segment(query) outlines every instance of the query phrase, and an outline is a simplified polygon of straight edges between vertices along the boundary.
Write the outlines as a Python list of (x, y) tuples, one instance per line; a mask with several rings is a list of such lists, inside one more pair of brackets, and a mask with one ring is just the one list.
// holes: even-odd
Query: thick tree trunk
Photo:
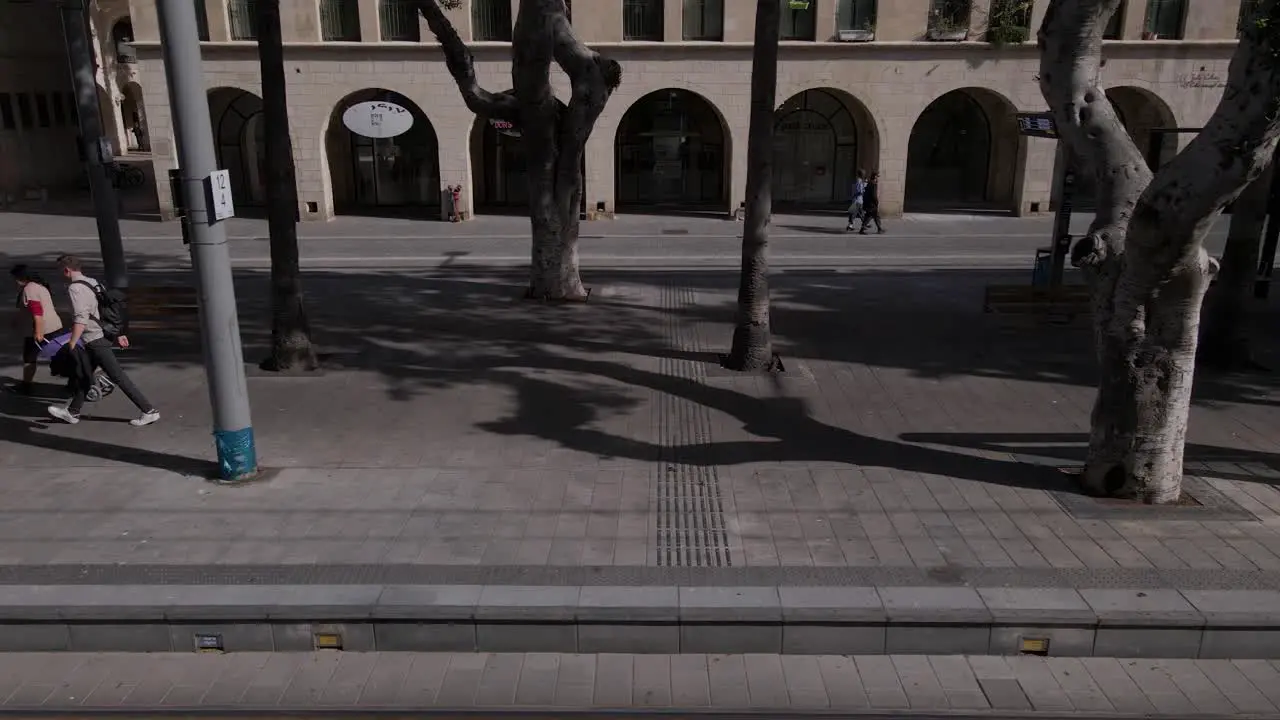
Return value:
[(1271, 190), (1272, 172), (1268, 171), (1251, 183), (1235, 202), (1227, 240), (1216, 285), (1210, 292), (1198, 360), (1205, 366), (1227, 371), (1254, 368), (1248, 326), (1248, 313), (1252, 298)]
[(772, 345), (768, 267), (768, 238), (772, 207), (772, 169), (779, 30), (781, 7), (779, 0), (758, 0), (756, 10), (751, 92), (746, 199), (737, 313), (731, 351), (724, 359), (723, 365), (730, 369), (744, 371), (774, 370), (777, 362)]
[(1101, 376), (1091, 424), (1090, 445), (1082, 482), (1087, 491), (1159, 504), (1179, 500), (1201, 304), (1218, 264), (1203, 251), (1202, 242), (1216, 214), (1267, 167), (1280, 127), (1273, 108), (1280, 93), (1280, 74), (1276, 50), (1280, 0), (1260, 0), (1258, 10), (1267, 21), (1245, 27), (1228, 75), (1228, 86), (1211, 120), (1189, 146), (1153, 178), (1099, 85), (1102, 31), (1120, 0), (1052, 0), (1039, 33), (1042, 91), (1068, 148), (1089, 160), (1099, 178), (1098, 214), (1087, 236), (1073, 249), (1073, 262), (1085, 269), (1094, 284), (1095, 331)]
[(271, 357), (261, 365), (270, 370), (314, 370), (317, 365), (302, 297), (297, 232), (297, 204), (296, 176), (288, 118), (286, 86), (280, 20), (280, 0), (257, 0), (258, 44), (263, 94), (263, 131), (266, 148), (264, 172), (270, 242), (271, 270), (272, 344)]
[[(473, 57), (440, 7), (458, 8), (458, 0), (418, 0), (417, 6), (441, 45), (451, 74), (469, 109), (481, 116), (517, 122), (527, 160), (530, 189), (531, 255), (528, 296), (535, 299), (584, 300), (587, 296), (578, 268), (579, 213), (583, 190), (582, 165), (586, 142), (608, 99), (621, 82), (621, 66), (585, 46), (574, 34), (564, 0), (520, 0), (513, 32), (513, 90), (496, 94), (481, 88), (475, 76)], [(562, 68), (571, 81), (572, 95), (567, 105), (554, 96), (549, 72), (553, 63)]]

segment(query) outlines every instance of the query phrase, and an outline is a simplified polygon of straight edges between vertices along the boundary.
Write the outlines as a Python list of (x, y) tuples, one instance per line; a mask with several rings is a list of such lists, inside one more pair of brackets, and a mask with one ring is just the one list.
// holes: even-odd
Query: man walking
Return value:
[(846, 231), (853, 231), (855, 220), (861, 219), (863, 212), (865, 192), (867, 184), (865, 177), (865, 171), (858, 169), (855, 181), (853, 185), (851, 203), (847, 212), (847, 222)]
[(882, 234), (885, 232), (881, 223), (879, 208), (879, 171), (872, 173), (864, 191), (863, 202), (863, 214), (859, 234), (867, 234), (869, 224), (874, 221), (878, 233)]
[[(152, 424), (160, 420), (160, 414), (128, 377), (114, 355), (113, 343), (117, 343), (123, 348), (128, 348), (129, 342), (127, 336), (110, 337), (103, 326), (101, 300), (105, 295), (105, 288), (97, 281), (83, 275), (81, 260), (73, 255), (61, 255), (56, 262), (68, 283), (73, 315), (71, 337), (68, 343), (68, 352), (87, 353), (91, 365), (102, 370), (112, 382), (117, 385), (141, 412), (141, 416), (131, 421), (132, 425), (139, 427)], [(90, 388), (88, 383), (78, 382), (74, 384), (72, 399), (67, 407), (51, 406), (47, 410), (52, 417), (71, 424), (79, 423), (80, 414)], [(84, 348), (76, 347), (82, 339)]]

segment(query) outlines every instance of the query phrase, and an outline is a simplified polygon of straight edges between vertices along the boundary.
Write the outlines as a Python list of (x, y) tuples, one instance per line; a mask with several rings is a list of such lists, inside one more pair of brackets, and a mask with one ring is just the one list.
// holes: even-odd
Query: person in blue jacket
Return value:
[(858, 169), (855, 181), (853, 185), (851, 203), (848, 209), (846, 231), (853, 231), (855, 220), (861, 219), (863, 213), (865, 192), (867, 184), (865, 170)]

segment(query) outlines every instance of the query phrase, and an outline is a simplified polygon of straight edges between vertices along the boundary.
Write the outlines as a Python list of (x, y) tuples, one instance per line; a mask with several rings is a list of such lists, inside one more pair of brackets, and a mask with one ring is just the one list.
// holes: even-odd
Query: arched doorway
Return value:
[[(1176, 128), (1176, 120), (1170, 107), (1159, 97), (1149, 90), (1130, 86), (1120, 86), (1106, 90), (1106, 95), (1120, 121), (1151, 169), (1155, 171), (1171, 160), (1179, 152), (1180, 143), (1190, 139), (1194, 133), (1179, 133), (1167, 132)], [(1072, 200), (1073, 206), (1081, 210), (1093, 210), (1096, 202), (1096, 178), (1094, 168), (1078, 166)], [(1054, 187), (1055, 207), (1061, 204), (1063, 164), (1065, 160), (1063, 149), (1059, 148), (1055, 161)]]
[(644, 209), (723, 210), (727, 208), (728, 183), (727, 179), (728, 135), (719, 114), (706, 99), (695, 93), (680, 89), (665, 89), (648, 94), (634, 103), (622, 117), (615, 140), (616, 202), (618, 209)]
[[(337, 213), (438, 217), (441, 199), (438, 140), (432, 124), (418, 106), (402, 94), (387, 89), (368, 89), (351, 94), (338, 103), (331, 115), (326, 136), (326, 148), (335, 209)], [(343, 124), (343, 113), (355, 104), (372, 101), (392, 103), (410, 111), (412, 123), (406, 132), (391, 138), (373, 138), (355, 134)]]
[(520, 137), (513, 131), (500, 131), (489, 121), (483, 118), (477, 118), (471, 133), (470, 142), (474, 178), (473, 189), (476, 211), (484, 213), (525, 213), (528, 207), (528, 177), (526, 160)]
[(130, 82), (123, 88), (120, 109), (125, 132), (128, 149), (132, 151), (149, 152), (150, 148), (149, 135), (147, 130), (146, 115), (142, 92), (140, 86), (134, 82)]
[(912, 129), (908, 149), (905, 203), (906, 211), (989, 210), (1012, 210), (1015, 194), (1015, 179), (1024, 141), (1017, 131), (1014, 109), (1008, 100), (989, 90), (973, 87), (951, 91), (934, 100), (920, 115)]
[(775, 113), (773, 192), (775, 206), (821, 207), (826, 206), (847, 206), (857, 169), (873, 170), (878, 164), (878, 140), (873, 119), (863, 106), (850, 96), (837, 90), (825, 89), (810, 89), (793, 96), (781, 105)]
[(228, 171), (231, 179), (233, 199), (237, 206), (247, 207), (260, 206), (265, 203), (264, 171), (265, 145), (261, 130), (262, 99), (255, 94), (236, 88), (217, 88), (209, 92), (209, 105), (219, 167)]

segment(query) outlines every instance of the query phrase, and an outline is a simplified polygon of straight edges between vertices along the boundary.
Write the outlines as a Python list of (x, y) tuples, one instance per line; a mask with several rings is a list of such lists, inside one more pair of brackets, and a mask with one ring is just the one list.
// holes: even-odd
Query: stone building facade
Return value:
[[(775, 199), (779, 209), (838, 209), (847, 204), (852, 174), (858, 168), (881, 171), (885, 213), (957, 209), (1022, 215), (1049, 211), (1057, 199), (1060, 164), (1055, 141), (1018, 136), (1013, 113), (1045, 109), (1036, 80), (1039, 57), (1027, 30), (1037, 27), (1049, 0), (781, 0), (785, 16), (779, 68)], [(461, 185), (463, 207), (474, 213), (522, 211), (526, 188), (519, 142), (466, 110), (427, 27), (398, 0), (283, 0), (286, 69), (302, 218), (324, 219), (343, 213), (439, 216), (441, 189)], [(571, 4), (573, 26), (585, 41), (623, 64), (624, 80), (600, 118), (586, 150), (586, 201), (607, 211), (731, 213), (744, 198), (754, 0), (578, 0)], [(1165, 130), (1200, 128), (1219, 100), (1235, 41), (1240, 0), (1128, 0), (1108, 31), (1104, 83), (1131, 132), (1155, 164), (1167, 158), (1193, 135)], [(153, 177), (165, 178), (175, 159), (154, 0), (96, 0), (93, 26), (105, 58), (131, 51), (127, 72), (105, 73), (103, 106), (120, 151), (153, 164)], [(262, 203), (260, 85), (250, 0), (196, 0), (203, 21), (205, 80), (220, 164), (230, 170), (240, 207)], [(480, 82), (491, 90), (510, 87), (510, 30), (515, 0), (468, 0), (448, 14), (473, 50)], [(412, 111), (411, 129), (395, 139), (370, 139), (352, 133), (340, 120), (347, 107), (364, 100), (389, 101)], [(155, 203), (163, 214), (172, 213), (170, 191), (163, 181), (155, 186)], [(127, 20), (131, 42), (121, 42), (120, 22)]]

